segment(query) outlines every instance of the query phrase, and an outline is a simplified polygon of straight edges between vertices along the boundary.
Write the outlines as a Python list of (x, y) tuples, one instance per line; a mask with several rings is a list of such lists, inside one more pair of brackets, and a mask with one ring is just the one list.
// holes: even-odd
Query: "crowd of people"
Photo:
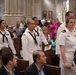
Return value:
[[(76, 48), (76, 40), (75, 42), (76, 34), (75, 17), (73, 12), (72, 11), (68, 11), (67, 13), (66, 11), (65, 18), (66, 18), (64, 23), (61, 24), (58, 20), (57, 18), (54, 20), (46, 20), (45, 18), (41, 20), (40, 20), (36, 17), (31, 18), (26, 21), (28, 22), (18, 21), (17, 21), (15, 25), (7, 26), (6, 21), (2, 19), (0, 19), (0, 67), (0, 74), (3, 75), (19, 75), (19, 69), (17, 67), (17, 62), (16, 51), (13, 44), (13, 39), (16, 38), (21, 38), (22, 44), (22, 51), (21, 55), (23, 59), (29, 61), (29, 67), (26, 69), (25, 74), (26, 75), (49, 75), (49, 73), (45, 64), (47, 63), (47, 58), (44, 53), (42, 49), (42, 44), (43, 42), (45, 46), (48, 47), (51, 45), (51, 47), (52, 59), (49, 59), (53, 61), (52, 65), (56, 66), (60, 66), (61, 70), (61, 75), (76, 75), (73, 71), (71, 67), (74, 67), (74, 56)], [(16, 72), (14, 72), (14, 68), (15, 70)], [(16, 70), (17, 68), (17, 71)]]

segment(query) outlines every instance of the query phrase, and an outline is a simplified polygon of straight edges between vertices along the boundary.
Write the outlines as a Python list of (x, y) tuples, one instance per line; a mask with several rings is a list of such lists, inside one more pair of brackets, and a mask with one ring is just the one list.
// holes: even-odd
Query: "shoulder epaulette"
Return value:
[(65, 30), (61, 31), (64, 33), (67, 31)]

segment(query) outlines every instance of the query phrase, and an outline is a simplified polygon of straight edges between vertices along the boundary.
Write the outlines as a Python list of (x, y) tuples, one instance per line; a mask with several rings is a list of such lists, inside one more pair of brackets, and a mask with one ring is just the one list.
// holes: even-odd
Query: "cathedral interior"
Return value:
[(75, 11), (76, 7), (75, 4), (76, 6), (76, 0), (0, 0), (0, 16), (4, 19), (5, 19), (8, 25), (14, 24), (16, 21), (21, 20), (27, 20), (27, 19), (35, 16), (39, 18), (40, 19), (42, 19), (44, 17), (48, 19), (53, 19), (51, 18), (55, 19), (53, 18), (58, 18), (60, 22), (63, 22), (65, 19), (65, 15), (64, 14), (69, 10), (73, 11), (76, 16), (76, 9)]
[[(0, 67), (5, 66), (4, 67), (5, 69), (8, 74), (8, 75), (15, 75), (13, 70), (14, 70), (13, 68), (18, 66), (20, 69), (20, 75), (27, 75), (25, 74), (24, 74), (26, 69), (30, 66), (33, 61), (34, 61), (38, 74), (27, 74), (28, 75), (48, 75), (43, 72), (45, 65), (44, 65), (45, 63), (50, 70), (50, 75), (76, 75), (76, 38), (76, 23), (75, 25), (76, 17), (76, 0), (0, 0), (0, 49), (4, 47), (6, 47), (11, 50), (13, 50), (7, 53), (12, 53), (12, 51), (14, 51), (13, 54), (18, 56), (14, 59), (16, 59), (17, 65), (14, 66), (13, 67), (10, 72), (8, 69), (9, 68), (10, 69), (9, 65), (11, 65), (10, 63), (6, 63), (8, 64), (4, 66), (2, 59), (2, 55), (0, 53)], [(7, 75), (2, 73), (4, 73), (3, 70), (0, 69), (0, 75)], [(34, 55), (33, 52), (34, 50), (39, 51), (39, 49), (41, 53), (40, 54), (36, 52)], [(34, 59), (32, 61), (32, 53), (33, 55), (33, 59), (35, 55), (35, 62)], [(14, 65), (13, 59), (7, 62), (12, 61)], [(72, 73), (74, 68), (75, 66), (74, 72), (75, 74)], [(56, 50), (56, 46), (60, 47)], [(56, 54), (56, 51), (58, 51), (58, 54)], [(29, 70), (31, 71), (33, 70), (35, 72), (31, 67), (32, 70)], [(30, 64), (28, 63), (31, 62)], [(46, 68), (45, 70), (47, 71)], [(39, 73), (41, 72), (42, 74)], [(67, 12), (67, 16), (66, 14)], [(59, 30), (58, 28), (59, 26)], [(41, 51), (42, 49), (42, 53)], [(3, 52), (5, 52), (4, 50)], [(61, 54), (60, 52), (61, 50)], [(6, 58), (5, 60), (7, 60)], [(70, 62), (71, 60), (71, 64)], [(7, 69), (7, 65), (8, 67)], [(19, 75), (18, 73), (17, 75)], [(9, 71), (9, 74), (8, 72)], [(11, 74), (10, 73), (11, 72)]]

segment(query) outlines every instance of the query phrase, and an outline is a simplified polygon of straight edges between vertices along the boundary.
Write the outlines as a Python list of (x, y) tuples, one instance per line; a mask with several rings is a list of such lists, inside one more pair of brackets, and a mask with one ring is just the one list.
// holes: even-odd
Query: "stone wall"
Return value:
[[(66, 7), (66, 1), (68, 0), (0, 0), (0, 17), (1, 15), (3, 19), (4, 18), (6, 21), (8, 25), (16, 24), (14, 23), (19, 20), (23, 20), (36, 16), (40, 19), (42, 19), (42, 11), (44, 10), (48, 11), (52, 11), (53, 13), (53, 18), (55, 18), (59, 17), (61, 21), (62, 19), (62, 14), (63, 16), (64, 15), (66, 11), (64, 11), (64, 7)], [(76, 0), (69, 0), (69, 10), (73, 11), (76, 16)], [(48, 12), (47, 15), (48, 17)], [(63, 12), (63, 14), (61, 13)]]

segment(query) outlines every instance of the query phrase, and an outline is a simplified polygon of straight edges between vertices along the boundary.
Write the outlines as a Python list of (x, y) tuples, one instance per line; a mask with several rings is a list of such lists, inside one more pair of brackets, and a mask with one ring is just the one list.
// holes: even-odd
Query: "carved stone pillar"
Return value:
[(35, 4), (35, 0), (32, 0), (32, 17), (36, 16), (36, 9), (35, 6), (36, 8)]
[(42, 5), (42, 0), (35, 0), (35, 14), (39, 19), (42, 18), (42, 12), (41, 5), (42, 7), (41, 3)]
[(4, 17), (8, 25), (11, 25), (16, 23), (16, 21), (21, 21), (23, 19), (22, 8), (22, 2), (21, 4), (22, 0), (5, 0), (5, 13)]
[(32, 7), (33, 0), (23, 0), (24, 4), (23, 2), (24, 6), (23, 7), (23, 12), (24, 18), (26, 18), (27, 19), (32, 17), (32, 13), (33, 9), (32, 11), (33, 5)]
[(9, 6), (10, 2), (9, 4), (10, 0), (5, 0), (5, 15), (8, 14), (9, 14), (9, 13), (10, 7), (9, 9), (10, 5)]
[(42, 15), (41, 10), (41, 4), (42, 0), (25, 0), (24, 3), (24, 17), (25, 15), (26, 19), (31, 18), (35, 16), (39, 17), (40, 19), (41, 17), (41, 13)]
[(75, 17), (76, 15), (76, 0), (69, 0), (69, 8), (73, 13), (74, 11)]
[(28, 19), (29, 18), (33, 18), (31, 17), (37, 16), (39, 18), (40, 17), (42, 13), (41, 12), (41, 1), (43, 0), (5, 0), (5, 12), (4, 17), (8, 25), (16, 24), (14, 23), (19, 20), (23, 20), (24, 18)]
[(15, 16), (18, 12), (18, 2), (17, 4), (18, 0), (13, 0), (14, 4), (13, 3), (14, 12)]
[(18, 10), (17, 8), (19, 16), (21, 13), (22, 15), (22, 0), (18, 0), (17, 4), (18, 2)]
[(13, 0), (9, 0), (9, 6), (10, 12), (9, 10), (10, 15), (13, 15), (14, 13), (14, 1)]

